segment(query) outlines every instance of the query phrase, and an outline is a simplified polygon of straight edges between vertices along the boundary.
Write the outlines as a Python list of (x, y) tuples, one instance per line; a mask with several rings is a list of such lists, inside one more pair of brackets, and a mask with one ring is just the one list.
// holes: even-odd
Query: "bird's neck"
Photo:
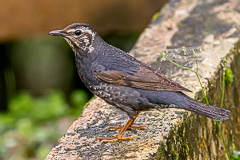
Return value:
[(89, 70), (89, 69), (91, 65), (91, 58), (90, 60), (87, 56), (83, 56), (79, 54), (76, 54), (75, 52), (75, 58), (77, 70), (80, 77), (84, 82), (88, 80), (86, 79), (89, 77), (87, 77)]
[[(93, 74), (91, 70), (91, 66), (94, 61), (97, 57), (99, 53), (103, 50), (106, 43), (104, 41), (100, 36), (96, 36), (94, 40), (93, 45), (94, 49), (93, 52), (89, 53), (81, 53), (81, 50), (76, 50), (74, 51), (75, 53), (76, 64), (78, 72), (79, 75), (81, 79), (85, 84), (90, 83), (93, 83), (97, 81)], [(86, 85), (88, 86), (90, 84)]]

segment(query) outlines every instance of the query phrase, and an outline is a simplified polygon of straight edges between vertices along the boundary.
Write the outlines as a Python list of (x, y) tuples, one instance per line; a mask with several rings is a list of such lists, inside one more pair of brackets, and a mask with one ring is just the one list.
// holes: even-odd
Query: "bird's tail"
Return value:
[(190, 97), (185, 96), (187, 97), (184, 97), (186, 103), (183, 108), (192, 112), (194, 112), (198, 114), (203, 115), (212, 119), (219, 121), (225, 120), (230, 118), (229, 111), (230, 113), (230, 111), (223, 108), (215, 107), (216, 106), (207, 105), (190, 98)]

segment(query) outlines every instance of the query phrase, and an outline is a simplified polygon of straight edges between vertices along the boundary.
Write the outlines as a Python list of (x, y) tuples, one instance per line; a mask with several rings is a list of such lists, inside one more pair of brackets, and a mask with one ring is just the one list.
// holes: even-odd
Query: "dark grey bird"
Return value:
[(124, 137), (122, 133), (129, 128), (142, 129), (147, 126), (134, 126), (133, 123), (141, 111), (145, 111), (154, 108), (162, 108), (167, 106), (169, 107), (185, 109), (218, 121), (221, 121), (229, 118), (228, 110), (204, 104), (197, 101), (189, 97), (181, 92), (190, 92), (188, 89), (169, 79), (158, 71), (139, 61), (125, 52), (117, 48), (106, 43), (94, 30), (91, 26), (81, 23), (74, 23), (61, 30), (57, 30), (49, 32), (50, 35), (63, 37), (70, 45), (74, 52), (79, 76), (88, 88), (88, 89), (108, 103), (127, 113), (130, 119), (128, 121), (125, 125), (121, 125), (117, 127), (109, 127), (109, 129), (119, 129), (120, 131), (116, 137), (111, 137), (105, 138), (99, 137), (99, 140), (103, 140), (105, 142), (111, 142), (119, 140), (128, 140), (133, 138), (131, 137)]

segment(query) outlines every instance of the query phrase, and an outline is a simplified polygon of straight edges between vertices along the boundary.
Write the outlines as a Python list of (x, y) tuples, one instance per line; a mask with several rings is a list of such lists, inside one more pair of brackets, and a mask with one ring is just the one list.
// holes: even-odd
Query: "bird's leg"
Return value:
[(130, 140), (134, 139), (132, 138), (137, 136), (126, 137), (123, 137), (123, 133), (131, 126), (129, 125), (132, 125), (134, 121), (134, 119), (129, 119), (127, 123), (126, 122), (125, 126), (122, 127), (119, 133), (116, 137), (108, 137), (104, 138), (102, 137), (98, 137), (99, 140), (105, 142), (115, 142), (119, 140)]
[[(144, 129), (144, 127), (148, 128), (146, 125), (136, 126), (133, 125), (134, 122), (137, 117), (140, 113), (140, 111), (137, 111), (135, 116), (134, 116), (132, 120), (133, 120), (127, 129)], [(108, 125), (107, 129), (111, 129), (120, 130), (125, 126), (123, 125), (118, 125), (117, 127), (109, 126)]]

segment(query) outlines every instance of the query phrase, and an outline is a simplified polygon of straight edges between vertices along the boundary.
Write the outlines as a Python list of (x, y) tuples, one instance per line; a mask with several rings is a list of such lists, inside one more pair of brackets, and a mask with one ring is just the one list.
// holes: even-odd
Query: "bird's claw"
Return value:
[(148, 126), (144, 125), (138, 126), (131, 125), (133, 126), (131, 126), (127, 128), (134, 129), (140, 129), (141, 130), (145, 128), (145, 126), (148, 130), (149, 129)]
[(105, 129), (110, 129), (119, 130), (123, 128), (125, 126), (121, 125), (117, 125), (116, 127), (112, 126), (105, 127), (107, 128)]
[(134, 136), (124, 137), (120, 136), (122, 137), (118, 136), (114, 136), (116, 137), (105, 137), (107, 138), (101, 137), (97, 137), (100, 141), (104, 142), (108, 143), (106, 142), (112, 143), (110, 142), (115, 142), (119, 140), (131, 140), (135, 137), (139, 137), (138, 136)]
[[(141, 130), (145, 128), (145, 126), (148, 130), (149, 129), (148, 126), (145, 125), (137, 126), (132, 125), (127, 128), (129, 129), (140, 129)], [(109, 126), (104, 129), (109, 129), (120, 130), (125, 126), (121, 125), (117, 125), (116, 127), (113, 126)]]

